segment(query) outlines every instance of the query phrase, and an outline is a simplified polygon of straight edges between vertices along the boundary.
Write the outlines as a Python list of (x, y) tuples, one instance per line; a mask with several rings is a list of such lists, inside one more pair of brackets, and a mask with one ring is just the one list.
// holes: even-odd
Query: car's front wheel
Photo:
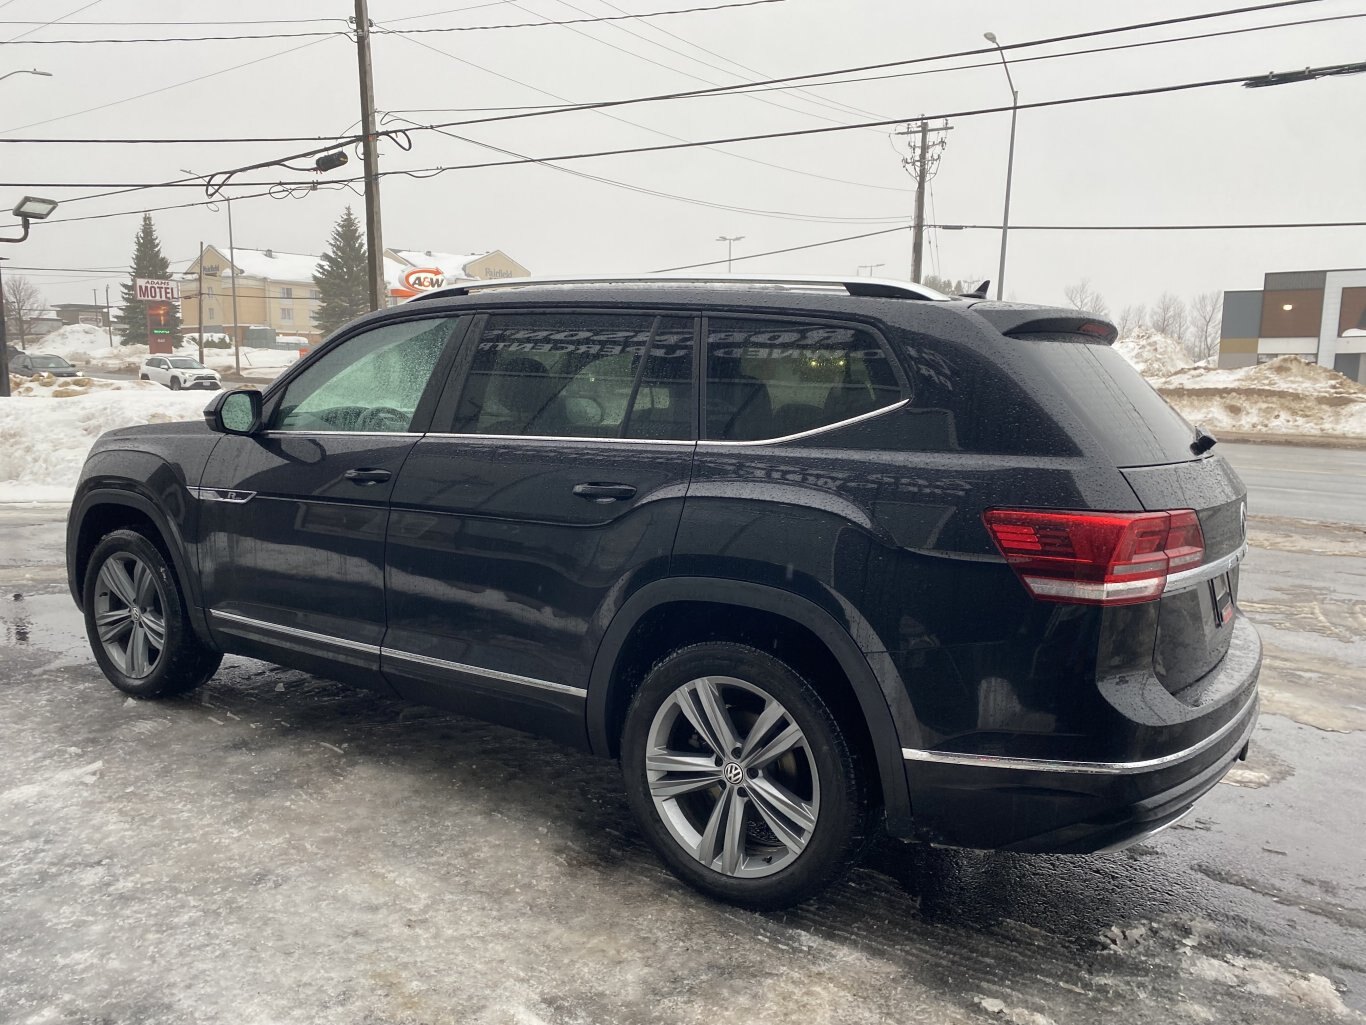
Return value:
[(169, 386), (171, 390), (176, 391), (181, 390), (182, 385), (180, 380), (178, 377), (172, 376), (169, 382)]
[(815, 690), (785, 663), (745, 644), (701, 643), (676, 651), (652, 670), (633, 699), (622, 737), (622, 764), (629, 804), (648, 838), (677, 876), (709, 896), (755, 909), (777, 909), (798, 903), (831, 883), (856, 860), (867, 832), (867, 800), (855, 757), (837, 721)]
[(189, 623), (181, 587), (161, 551), (144, 534), (129, 528), (108, 533), (96, 546), (86, 570), (83, 592), (83, 607), (88, 638), (100, 669), (115, 687), (137, 698), (161, 698), (192, 690), (208, 680), (218, 668), (223, 654), (208, 647), (195, 635)]

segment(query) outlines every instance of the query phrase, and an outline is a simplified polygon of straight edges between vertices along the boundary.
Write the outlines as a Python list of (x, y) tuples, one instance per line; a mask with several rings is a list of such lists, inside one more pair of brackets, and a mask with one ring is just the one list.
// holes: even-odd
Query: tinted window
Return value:
[(874, 335), (854, 328), (805, 322), (708, 318), (706, 437), (718, 440), (752, 440), (781, 437), (833, 424), (892, 404), (904, 397), (890, 361)]
[(1195, 435), (1191, 426), (1163, 399), (1122, 356), (1108, 345), (1079, 341), (1070, 336), (1061, 336), (1056, 340), (1030, 340), (1027, 344), (1038, 346), (1049, 370), (1058, 380), (1082, 420), (1106, 450), (1116, 466), (1135, 466), (1185, 461), (1197, 458), (1190, 448)]
[(335, 347), (291, 381), (271, 421), (271, 429), (285, 431), (407, 432), (437, 361), (457, 322), (451, 318), (388, 324), (352, 338)]
[(490, 315), (480, 336), (452, 427), (455, 432), (478, 434), (685, 440), (693, 437), (692, 356), (694, 347), (692, 319), (589, 312)]

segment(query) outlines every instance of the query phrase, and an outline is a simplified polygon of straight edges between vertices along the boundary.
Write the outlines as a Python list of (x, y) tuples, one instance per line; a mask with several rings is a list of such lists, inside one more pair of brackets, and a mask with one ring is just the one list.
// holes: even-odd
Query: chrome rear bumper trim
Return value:
[(1106, 762), (1039, 759), (933, 751), (909, 748), (901, 749), (905, 760), (983, 768), (1093, 775), (1125, 775), (1159, 770), (1192, 758), (1214, 746), (1241, 727), (1244, 739), (1256, 723), (1258, 696), (1254, 697), (1225, 725), (1194, 745), (1166, 756), (1130, 762)]

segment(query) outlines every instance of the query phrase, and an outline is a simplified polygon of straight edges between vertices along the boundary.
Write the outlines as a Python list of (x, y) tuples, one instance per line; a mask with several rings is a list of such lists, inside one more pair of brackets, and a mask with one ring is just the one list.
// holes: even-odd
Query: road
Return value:
[(1233, 464), (1249, 488), (1249, 512), (1261, 515), (1366, 525), (1366, 450), (1220, 442), (1216, 450)]
[[(1089, 857), (1032, 857), (925, 848), (882, 840), (847, 882), (790, 914), (751, 914), (711, 903), (682, 888), (661, 868), (629, 821), (614, 764), (456, 716), (384, 700), (303, 674), (232, 656), (203, 691), (173, 702), (132, 702), (111, 689), (94, 666), (62, 577), (62, 507), (0, 507), (0, 1023), (136, 1022), (140, 1025), (467, 1023), (985, 1023), (1028, 1025), (1366, 1022), (1366, 815), (1366, 551), (1362, 529), (1253, 514), (1240, 600), (1265, 636), (1264, 709), (1249, 759), (1172, 830), (1122, 853)], [(1262, 474), (1275, 475), (1276, 453), (1229, 448), (1257, 492)], [(1325, 494), (1313, 507), (1331, 510), (1340, 499)]]

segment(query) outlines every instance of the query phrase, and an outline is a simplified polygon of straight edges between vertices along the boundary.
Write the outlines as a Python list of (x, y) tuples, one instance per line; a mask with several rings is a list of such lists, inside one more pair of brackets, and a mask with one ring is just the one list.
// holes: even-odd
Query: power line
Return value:
[[(660, 11), (547, 21), (400, 29), (389, 30), (397, 34), (423, 34), (452, 33), (559, 26), (661, 17), (726, 10), (786, 2), (786, 0), (736, 0), (716, 6), (694, 7)], [(346, 29), (324, 31), (259, 33), (247, 33), (228, 35), (127, 37), (72, 39), (26, 39), (18, 37), (8, 42), (34, 45), (85, 45), (179, 43), (281, 39), (322, 38), (350, 35)]]
[(19, 126), (0, 131), (5, 133), (33, 128), (142, 99), (268, 61), (326, 41), (325, 39), (318, 39), (215, 71), (207, 73), (131, 96)]
[[(1366, 227), (1366, 221), (1337, 221), (1333, 222), (1285, 222), (1250, 224), (1133, 225), (1010, 225), (1010, 230), (1061, 231), (1179, 231), (1292, 229), (1350, 227)], [(757, 259), (891, 234), (910, 230), (908, 224), (894, 228), (885, 229), (735, 257), (734, 261)], [(723, 265), (729, 261), (724, 259), (658, 269), (649, 273), (667, 273)], [(998, 231), (1002, 228), (1000, 224), (929, 224), (929, 228), (950, 229), (978, 229)]]
[[(380, 177), (403, 175), (418, 178), (427, 178), (453, 171), (486, 169), (534, 163), (557, 162), (669, 151), (826, 134), (865, 128), (886, 127), (914, 122), (982, 116), (1017, 110), (1044, 109), (1076, 104), (1167, 94), (1265, 80), (1265, 74), (1247, 75), (1021, 103), (1014, 106), (995, 106), (844, 125), (836, 125), (642, 146), (474, 163), (382, 171)], [(104, 188), (135, 190), (186, 186), (195, 179), (182, 179), (164, 183), (101, 183), (79, 182), (57, 183), (0, 182), (0, 187)], [(247, 171), (275, 166), (334, 148), (329, 146), (283, 158), (210, 174), (207, 179), (220, 179), (218, 190), (226, 186), (233, 175)], [(1311, 77), (1366, 72), (1366, 61), (1358, 64), (1310, 68), (1294, 74)], [(463, 124), (483, 122), (453, 122), (377, 132), (381, 137), (420, 131), (435, 131)], [(238, 182), (237, 187), (276, 186), (312, 186), (310, 181), (285, 182)], [(358, 182), (360, 178), (330, 179), (327, 184), (335, 186)], [(64, 202), (72, 202), (101, 197), (84, 195)]]
[[(756, 157), (717, 151), (726, 156), (804, 177), (809, 177), (838, 184), (884, 191), (903, 192), (900, 188), (853, 181), (820, 174), (784, 165), (774, 164)], [(562, 96), (521, 81), (512, 77), (477, 64), (418, 39), (403, 35), (402, 39), (461, 63), (544, 95), (563, 100)], [(690, 141), (680, 137), (601, 110), (598, 107), (616, 105), (608, 103), (603, 105), (583, 104), (565, 106), (562, 110), (590, 110), (609, 118), (658, 136), (682, 143)], [(471, 123), (484, 123), (501, 118), (491, 118), (434, 126), (438, 128), (453, 127)], [(506, 119), (513, 119), (520, 115), (511, 115)], [(557, 113), (552, 109), (543, 113)], [(421, 131), (430, 126), (421, 126)]]
[[(737, 83), (732, 86), (694, 92), (662, 94), (630, 99), (551, 104), (461, 108), (403, 108), (394, 113), (438, 113), (531, 112), (532, 116), (590, 110), (608, 106), (687, 98), (706, 95), (744, 95), (766, 91), (800, 91), (807, 87), (771, 83), (782, 80), (770, 79)], [(1279, 29), (1363, 18), (1366, 12), (1251, 26), (1173, 37), (1013, 58), (1015, 64), (1049, 60)], [(263, 137), (161, 138), (54, 138), (0, 137), (0, 143), (158, 145), (262, 143), (323, 141), (336, 137), (338, 145), (348, 145), (360, 137), (292, 136)], [(14, 131), (95, 111), (176, 88), (291, 53), (311, 43), (124, 99), (8, 130)], [(840, 79), (814, 84), (818, 88), (977, 69), (997, 66), (994, 58), (991, 61), (888, 75)], [(429, 47), (435, 52), (546, 95), (555, 95), (520, 81), (471, 63), (434, 47)], [(511, 116), (443, 123), (440, 127), (454, 127), (514, 119), (522, 114)], [(1143, 23), (1138, 25), (1120, 26), (1094, 32), (1089, 35), (1110, 34), (1144, 28), (1157, 23)], [(967, 53), (995, 53), (992, 49), (916, 58), (914, 63), (947, 59)], [(1054, 40), (1042, 39), (1007, 45), (1007, 49), (1044, 45)], [(840, 75), (843, 71), (813, 73), (810, 77)], [(498, 3), (513, 3), (515, 0), (498, 0)], [(1240, 13), (1249, 9), (1243, 8), (1231, 13)], [(1202, 18), (1215, 16), (1211, 14), (1196, 16)], [(656, 26), (649, 26), (659, 31), (666, 31)]]
[(42, 29), (95, 6), (103, 0), (91, 0), (93, 1), (67, 14), (45, 21), (4, 42), (10, 44), (35, 41), (31, 40), (25, 40), (25, 37), (41, 30)]

